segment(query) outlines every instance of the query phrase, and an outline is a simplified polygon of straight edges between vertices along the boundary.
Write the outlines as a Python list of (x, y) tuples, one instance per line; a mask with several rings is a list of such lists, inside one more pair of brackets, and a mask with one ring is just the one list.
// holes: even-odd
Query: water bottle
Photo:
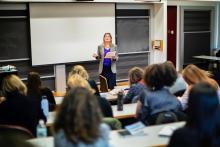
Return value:
[(43, 119), (39, 120), (39, 122), (37, 126), (36, 133), (37, 137), (47, 137), (47, 128), (43, 120), (41, 120)]
[(48, 118), (49, 110), (49, 103), (47, 97), (48, 96), (42, 96), (41, 105), (41, 107), (46, 118)]
[(117, 110), (119, 111), (123, 111), (123, 91), (119, 91), (118, 93), (117, 104)]

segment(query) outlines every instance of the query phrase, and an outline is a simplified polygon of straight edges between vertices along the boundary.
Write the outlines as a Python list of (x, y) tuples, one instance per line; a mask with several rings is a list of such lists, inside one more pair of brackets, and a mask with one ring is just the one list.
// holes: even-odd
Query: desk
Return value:
[[(214, 62), (215, 63), (220, 61), (220, 57), (212, 56), (202, 55), (198, 55), (200, 56), (193, 56), (193, 58), (200, 59), (207, 61), (208, 61), (208, 68), (209, 70), (213, 69), (213, 66), (210, 64)], [(220, 69), (219, 65), (217, 63), (217, 68)]]
[(128, 85), (123, 85), (121, 86), (115, 86), (114, 89), (125, 90), (130, 88), (130, 86)]
[(112, 107), (114, 118), (120, 119), (129, 118), (135, 118), (136, 116), (136, 111), (137, 103), (134, 103), (130, 104), (124, 104), (123, 107), (123, 111), (118, 111), (117, 109), (117, 105), (113, 105)]
[[(100, 93), (100, 95), (104, 98), (106, 98), (109, 102), (114, 101), (118, 100), (117, 99), (117, 95), (116, 94), (112, 94), (108, 92), (104, 93)], [(60, 105), (62, 102), (64, 97), (62, 96), (55, 96), (55, 99), (56, 105)]]
[(117, 99), (117, 94), (113, 94), (109, 92), (104, 92), (106, 93), (100, 93), (100, 96), (107, 99), (109, 102), (114, 101), (118, 100)]
[[(163, 147), (161, 146), (165, 147), (168, 143), (170, 138), (168, 137), (160, 137), (158, 134), (164, 126), (173, 126), (177, 128), (183, 127), (182, 126), (186, 123), (184, 122), (176, 122), (178, 123), (173, 123), (161, 125), (159, 125), (147, 127), (144, 128), (145, 136), (127, 136), (123, 137), (119, 135), (117, 131), (111, 131), (110, 134), (110, 145), (113, 147), (157, 147)], [(54, 147), (54, 144), (53, 137), (48, 137), (46, 138), (40, 138), (28, 140), (31, 144), (35, 145), (35, 147)]]
[[(116, 101), (117, 99), (117, 94), (119, 90), (125, 90), (125, 95), (127, 92), (126, 88), (127, 89), (129, 89), (129, 85), (125, 85), (121, 86), (115, 86), (113, 90), (108, 92), (102, 93), (100, 93), (101, 96), (105, 98), (109, 101)], [(52, 94), (54, 94), (56, 105), (60, 105), (62, 102), (63, 98), (65, 95), (65, 93), (61, 93), (55, 92)]]
[(202, 55), (198, 55), (200, 56), (193, 56), (193, 58), (201, 59), (215, 61), (220, 61), (220, 57), (212, 56)]
[(108, 92), (102, 93), (100, 93), (101, 96), (105, 98), (109, 101), (116, 101), (117, 99), (117, 95), (119, 91), (123, 90), (125, 95), (127, 94), (129, 87), (128, 85), (123, 85), (125, 86), (115, 86), (114, 89)]
[[(117, 109), (117, 105), (112, 106), (112, 107), (114, 118), (121, 119), (130, 118), (134, 118), (136, 115), (136, 111), (137, 103), (134, 103), (130, 104), (124, 104), (123, 107), (123, 111), (118, 111)], [(55, 117), (56, 113), (56, 111), (52, 112), (49, 112), (48, 118), (47, 121), (47, 126), (51, 126), (54, 122)]]

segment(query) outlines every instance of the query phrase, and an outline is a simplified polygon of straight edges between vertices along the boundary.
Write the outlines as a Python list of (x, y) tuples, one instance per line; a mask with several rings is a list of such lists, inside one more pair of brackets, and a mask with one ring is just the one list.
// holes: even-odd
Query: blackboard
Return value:
[(202, 55), (210, 55), (211, 45), (211, 11), (209, 10), (198, 10), (194, 11), (190, 10), (185, 10), (184, 13), (184, 64), (194, 63), (198, 62), (198, 60), (193, 58), (193, 56)]
[(129, 18), (123, 19), (118, 18), (117, 21), (117, 42), (119, 54), (120, 53), (139, 52), (149, 51), (149, 19), (147, 18)]
[[(24, 58), (28, 58), (29, 56), (29, 46), (30, 48), (29, 39), (29, 27), (27, 18), (24, 16), (0, 16), (0, 48), (1, 52), (0, 56), (0, 60), (19, 59)], [(2, 9), (0, 12), (1, 13), (2, 13)]]

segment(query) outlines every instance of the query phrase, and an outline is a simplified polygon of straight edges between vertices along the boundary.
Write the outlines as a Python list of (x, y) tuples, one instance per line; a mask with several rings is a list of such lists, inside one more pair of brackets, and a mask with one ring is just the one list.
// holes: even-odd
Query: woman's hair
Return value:
[(148, 66), (147, 66), (146, 70), (145, 68), (144, 79), (145, 83), (149, 89), (153, 91), (155, 90), (159, 90), (164, 87), (164, 81), (163, 72), (161, 66), (158, 64), (152, 64)]
[(162, 69), (163, 73), (163, 77), (165, 86), (172, 86), (176, 80), (178, 76), (177, 72), (174, 65), (171, 61), (167, 61), (161, 64), (160, 65)]
[(86, 89), (85, 88), (77, 87), (78, 88), (71, 89), (66, 95), (59, 109), (56, 117), (54, 126), (54, 130), (56, 133), (61, 130), (63, 130), (65, 135), (67, 139), (73, 143), (76, 143), (80, 141), (87, 143), (93, 143), (100, 135), (99, 127), (101, 122), (101, 113), (97, 100), (97, 98)]
[(142, 69), (138, 67), (134, 67), (130, 69), (128, 74), (129, 78), (130, 85), (135, 84), (142, 80), (143, 79), (143, 75), (144, 73), (143, 69)]
[(89, 79), (89, 76), (86, 70), (83, 66), (79, 65), (75, 65), (75, 67), (74, 65), (69, 73), (69, 77), (70, 76), (74, 74), (78, 74), (82, 77), (87, 80)]
[(29, 96), (40, 97), (41, 93), (41, 89), (40, 91), (41, 85), (41, 80), (39, 74), (36, 72), (30, 72), (28, 75), (27, 86), (28, 90), (27, 91), (27, 95)]
[(192, 88), (189, 93), (188, 108), (187, 112), (188, 114), (188, 120), (186, 126), (193, 128), (197, 130), (200, 137), (199, 143), (200, 142), (201, 143), (201, 147), (212, 147), (213, 145), (213, 141), (216, 139), (217, 131), (219, 136), (219, 123), (219, 115), (220, 117), (219, 110), (219, 100), (218, 95), (216, 90), (213, 86), (206, 82), (200, 82), (202, 83), (195, 84)]
[(3, 95), (5, 95), (6, 97), (7, 93), (9, 93), (17, 90), (20, 93), (24, 95), (26, 95), (27, 91), (27, 89), (25, 85), (18, 76), (14, 75), (9, 75), (5, 77), (4, 77), (2, 85), (2, 89)]
[(104, 33), (103, 40), (104, 43), (104, 39), (106, 35), (109, 35), (111, 39), (111, 42), (109, 43), (112, 43), (112, 37), (111, 33)]
[(216, 89), (219, 87), (216, 81), (210, 78), (211, 74), (208, 72), (204, 70), (203, 70), (196, 66), (192, 64), (191, 64), (187, 66), (186, 66), (182, 72), (183, 77), (188, 84), (191, 85), (201, 82), (207, 82), (215, 87), (216, 87)]
[(72, 89), (77, 87), (81, 87), (85, 88), (92, 93), (94, 93), (94, 91), (90, 86), (87, 80), (86, 80), (78, 74), (74, 74), (72, 75), (68, 78), (67, 85), (69, 89)]

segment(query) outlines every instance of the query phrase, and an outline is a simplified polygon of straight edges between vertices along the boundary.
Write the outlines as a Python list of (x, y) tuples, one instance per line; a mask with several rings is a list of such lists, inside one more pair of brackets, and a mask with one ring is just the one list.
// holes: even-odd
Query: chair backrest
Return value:
[(8, 136), (6, 135), (10, 136), (17, 137), (21, 139), (25, 140), (29, 139), (34, 138), (34, 135), (27, 129), (23, 127), (15, 125), (0, 125), (0, 136)]
[(176, 122), (178, 121), (178, 117), (177, 116), (174, 112), (170, 111), (166, 111), (168, 112), (162, 112), (158, 114), (156, 119), (155, 124), (163, 124), (167, 123)]
[(104, 76), (100, 75), (99, 74), (100, 82), (100, 91), (103, 92), (108, 92), (109, 91), (108, 87), (108, 83), (106, 78)]

